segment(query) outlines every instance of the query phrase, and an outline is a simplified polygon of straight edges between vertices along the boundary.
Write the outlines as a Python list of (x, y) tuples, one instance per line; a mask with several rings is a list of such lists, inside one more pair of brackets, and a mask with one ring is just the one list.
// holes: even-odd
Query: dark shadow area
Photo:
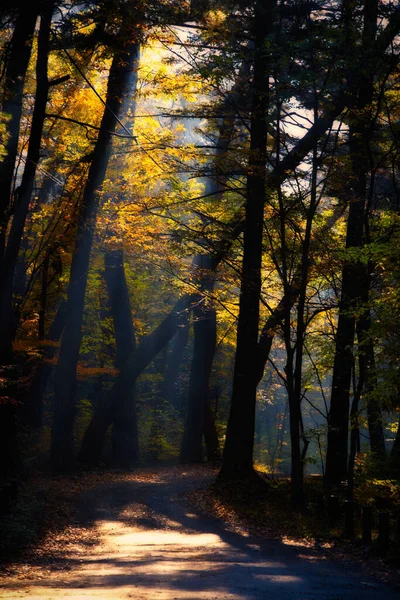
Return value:
[[(57, 582), (57, 588), (111, 589), (113, 594), (123, 593), (131, 587), (138, 592), (148, 590), (148, 598), (155, 597), (156, 591), (161, 589), (174, 598), (174, 591), (181, 598), (214, 598), (234, 597), (252, 600), (264, 598), (273, 593), (281, 599), (326, 600), (366, 600), (395, 598), (395, 594), (379, 583), (361, 580), (358, 574), (347, 572), (327, 561), (317, 560), (318, 555), (311, 550), (290, 547), (277, 540), (263, 540), (254, 536), (241, 535), (231, 530), (221, 520), (205, 516), (185, 502), (183, 494), (211, 483), (210, 477), (180, 474), (171, 471), (171, 478), (152, 483), (126, 482), (102, 486), (81, 497), (77, 525), (88, 528), (107, 524), (111, 530), (107, 534), (118, 536), (132, 536), (131, 545), (120, 549), (118, 555), (104, 556), (89, 553), (78, 560), (73, 557), (54, 561), (54, 571), (67, 566), (71, 574)], [(202, 543), (202, 537), (196, 543), (196, 536), (216, 536), (218, 543)], [(54, 580), (41, 580), (39, 586), (54, 586)]]

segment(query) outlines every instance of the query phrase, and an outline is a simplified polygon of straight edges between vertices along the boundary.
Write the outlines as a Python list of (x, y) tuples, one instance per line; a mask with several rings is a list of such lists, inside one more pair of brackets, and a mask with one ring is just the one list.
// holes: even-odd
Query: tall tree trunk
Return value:
[(355, 365), (353, 362), (353, 398), (350, 413), (350, 446), (348, 470), (347, 498), (349, 501), (353, 501), (354, 486), (354, 479), (355, 463), (356, 457), (360, 450), (359, 410), (359, 406), (361, 395), (364, 385), (364, 380), (365, 370), (362, 364), (363, 359), (359, 355), (359, 376), (357, 385), (356, 386)]
[[(198, 301), (193, 311), (194, 325), (194, 346), (189, 385), (188, 402), (188, 408), (180, 458), (183, 463), (200, 462), (202, 458), (202, 440), (204, 432), (207, 449), (207, 456), (213, 460), (217, 458), (219, 453), (218, 435), (215, 426), (215, 419), (209, 403), (209, 382), (216, 343), (216, 315), (215, 310), (210, 304), (209, 296), (213, 291), (215, 280), (215, 273), (219, 260), (211, 253), (196, 255), (193, 260), (194, 278), (200, 293)], [(224, 118), (220, 128), (217, 143), (217, 147), (212, 166), (212, 173), (207, 182), (204, 193), (204, 197), (219, 197), (223, 192), (223, 185), (226, 179), (221, 163), (226, 159), (233, 135), (238, 104), (243, 91), (243, 84), (249, 73), (249, 64), (244, 60), (239, 75), (223, 106)]]
[(8, 54), (6, 61), (6, 67), (4, 79), (4, 95), (1, 112), (9, 117), (6, 123), (5, 148), (5, 156), (0, 165), (0, 261), (2, 261), (5, 246), (6, 232), (10, 209), (15, 165), (18, 147), (22, 110), (23, 92), (26, 74), (31, 54), (32, 43), (38, 12), (36, 4), (31, 3), (21, 11), (16, 20)]
[(141, 342), (134, 353), (128, 358), (120, 372), (111, 390), (107, 393), (104, 403), (95, 411), (84, 437), (80, 453), (80, 461), (95, 465), (100, 459), (107, 431), (113, 419), (113, 407), (116, 399), (122, 390), (131, 390), (140, 374), (174, 336), (178, 329), (187, 318), (187, 311), (191, 310), (192, 302), (196, 299), (196, 295), (185, 295), (176, 304), (171, 312), (152, 333), (146, 336)]
[[(51, 344), (44, 348), (42, 356), (42, 362), (36, 370), (27, 396), (27, 402), (29, 406), (30, 417), (29, 420), (31, 426), (34, 430), (38, 430), (42, 427), (43, 419), (43, 397), (45, 390), (53, 369), (53, 367), (50, 361), (54, 357), (56, 350), (55, 345)], [(48, 333), (47, 338), (48, 342), (58, 342), (61, 337), (65, 325), (66, 309), (66, 302), (64, 299), (60, 304)]]
[(201, 462), (203, 458), (202, 443), (206, 415), (209, 403), (209, 381), (214, 355), (216, 343), (216, 314), (209, 297), (213, 290), (215, 279), (215, 261), (208, 255), (197, 255), (196, 260), (196, 278), (199, 282), (199, 288), (202, 293), (193, 309), (194, 329), (194, 346), (189, 386), (188, 407), (180, 458), (181, 462), (186, 463)]
[[(300, 447), (303, 429), (301, 408), (303, 377), (303, 359), (306, 330), (306, 299), (309, 275), (312, 227), (318, 203), (317, 192), (318, 160), (318, 149), (316, 143), (313, 150), (311, 180), (310, 203), (306, 216), (306, 225), (302, 247), (301, 264), (300, 268), (301, 272), (297, 310), (297, 318), (294, 366), (291, 350), (291, 305), (286, 276), (285, 294), (288, 298), (286, 309), (285, 322), (287, 333), (285, 339), (288, 352), (288, 360), (291, 364), (287, 372), (291, 377), (290, 383), (288, 377), (288, 393), (291, 445), (291, 497), (292, 505), (301, 509), (305, 507), (304, 482), (304, 463), (303, 454)], [(318, 117), (318, 100), (315, 94), (314, 105), (314, 122)], [(287, 273), (286, 266), (283, 272)]]
[[(354, 310), (354, 302), (357, 298), (360, 281), (358, 276), (360, 271), (353, 265), (348, 265), (343, 268), (342, 279), (342, 292), (339, 307), (339, 317), (336, 335), (336, 343), (332, 383), (331, 401), (329, 415), (328, 444), (326, 462), (326, 480), (328, 484), (338, 484), (347, 478), (347, 462), (349, 419), (349, 406), (355, 325)], [(349, 223), (360, 217), (354, 215), (355, 211), (350, 210)]]
[(4, 254), (0, 272), (0, 362), (9, 359), (12, 351), (13, 318), (13, 284), (15, 271), (26, 219), (32, 194), (37, 167), (39, 161), (43, 127), (49, 87), (47, 74), (48, 58), (50, 46), (50, 37), (51, 21), (54, 2), (50, 1), (45, 7), (41, 21), (38, 39), (38, 48), (36, 70), (36, 78), (37, 82), (35, 100), (27, 156), (21, 184), (14, 202), (12, 224)]
[[(108, 250), (105, 255), (105, 268), (104, 275), (106, 282), (114, 325), (116, 348), (116, 360), (115, 365), (117, 369), (121, 369), (129, 356), (134, 352), (136, 347), (134, 326), (133, 326), (129, 294), (125, 276), (122, 250)], [(113, 407), (113, 420), (112, 443), (114, 461), (121, 466), (131, 466), (137, 461), (139, 453), (135, 393), (134, 388), (126, 389), (120, 388)]]
[(267, 144), (267, 124), (269, 101), (269, 64), (266, 43), (274, 2), (263, 3), (259, 0), (256, 5), (253, 92), (250, 131), (251, 138), (247, 180), (247, 191), (245, 209), (244, 243), (237, 339), (231, 407), (227, 428), (221, 476), (230, 478), (234, 477), (247, 478), (253, 475), (253, 454), (255, 421), (258, 336), (261, 281), (262, 245), (266, 176)]
[[(329, 485), (338, 484), (347, 477), (348, 458), (349, 404), (355, 330), (355, 312), (361, 300), (360, 292), (363, 278), (363, 267), (358, 261), (344, 264), (342, 275), (342, 284), (336, 340), (329, 419), (327, 454), (326, 461), (326, 481)], [(368, 152), (368, 141), (371, 135), (370, 127), (361, 118), (351, 125), (349, 132), (349, 143), (352, 165), (352, 181), (346, 241), (346, 248), (361, 248), (363, 241), (367, 187), (367, 175), (369, 167)], [(377, 24), (377, 0), (365, 0), (363, 43), (364, 56), (367, 64), (373, 49)], [(364, 68), (361, 73), (358, 88), (356, 92), (358, 111), (364, 112), (372, 102), (373, 94), (374, 72)]]
[[(198, 302), (193, 311), (194, 325), (194, 345), (189, 386), (188, 401), (188, 408), (183, 439), (181, 449), (181, 462), (200, 462), (202, 458), (202, 439), (204, 434), (207, 451), (207, 457), (211, 460), (219, 459), (219, 444), (214, 415), (210, 405), (209, 390), (209, 382), (216, 344), (216, 311), (210, 304), (210, 295), (214, 289), (216, 269), (220, 260), (211, 252), (209, 255), (199, 254), (193, 258), (194, 278), (197, 282), (200, 293)], [(208, 179), (204, 194), (206, 198), (214, 195), (214, 199), (221, 196), (223, 192), (223, 184), (227, 180), (221, 163), (226, 159), (234, 131), (237, 110), (243, 91), (243, 83), (249, 77), (249, 64), (244, 60), (236, 81), (224, 103), (223, 110), (225, 115), (218, 136), (217, 147), (212, 166), (212, 175)]]
[[(277, 192), (279, 207), (280, 237), (281, 275), (284, 291), (282, 304), (283, 314), (282, 327), (287, 359), (285, 368), (289, 413), (289, 422), (291, 449), (291, 497), (292, 505), (299, 508), (303, 508), (304, 502), (303, 475), (303, 464), (301, 458), (301, 425), (302, 421), (301, 406), (301, 378), (304, 326), (304, 315), (306, 292), (308, 277), (308, 255), (312, 221), (308, 215), (306, 227), (306, 233), (302, 249), (302, 259), (300, 269), (298, 302), (297, 311), (298, 315), (296, 345), (296, 349), (292, 345), (292, 321), (291, 316), (292, 304), (289, 291), (291, 287), (290, 274), (288, 266), (287, 224), (286, 209), (283, 192), (280, 185)], [(281, 102), (278, 96), (277, 103), (276, 155), (276, 161), (279, 165), (281, 158)], [(313, 184), (315, 172), (315, 154), (316, 150), (314, 147), (313, 174)], [(312, 202), (315, 201), (315, 189), (313, 189)], [(279, 93), (279, 83), (276, 77), (276, 85)]]
[(367, 366), (366, 377), (367, 409), (368, 428), (370, 439), (370, 445), (371, 451), (384, 458), (386, 454), (385, 441), (385, 437), (382, 412), (378, 399), (373, 395), (377, 387), (377, 380), (375, 358), (373, 344), (370, 343), (365, 346), (365, 353)]
[(216, 416), (210, 401), (209, 395), (205, 406), (204, 425), (204, 439), (206, 447), (207, 457), (208, 462), (212, 462), (219, 461), (221, 457), (220, 445), (217, 427), (216, 426)]
[(189, 333), (189, 319), (187, 322), (182, 324), (172, 341), (170, 350), (168, 355), (163, 386), (163, 395), (165, 400), (176, 409), (180, 411), (182, 410), (182, 399), (177, 397), (177, 383), (179, 375), (179, 371), (182, 361), (185, 349), (187, 345)]
[[(12, 280), (18, 248), (15, 257), (4, 253), (6, 233), (10, 207), (16, 156), (17, 156), (25, 77), (31, 53), (32, 43), (37, 16), (37, 7), (33, 4), (16, 19), (5, 77), (4, 98), (1, 110), (9, 117), (6, 127), (5, 157), (0, 166), (0, 364), (8, 363), (12, 356)], [(1, 460), (0, 477), (10, 478), (17, 476), (21, 466), (17, 427), (17, 408), (15, 398), (18, 388), (16, 381), (9, 381), (9, 389), (4, 390), (6, 397), (0, 407), (0, 440)], [(40, 123), (40, 109), (42, 102), (40, 83), (42, 83), (43, 67), (47, 72), (47, 52), (45, 48), (45, 27), (41, 25), (38, 48), (37, 71), (38, 84), (36, 92), (35, 107), (32, 122), (32, 128)], [(35, 155), (35, 133), (31, 131), (28, 152), (28, 159)], [(26, 166), (21, 189), (27, 183)], [(19, 208), (14, 201), (14, 212)], [(14, 373), (7, 379), (16, 378)], [(39, 130), (39, 144), (40, 146), (41, 130)], [(7, 400), (8, 395), (12, 401)]]
[(378, 384), (377, 379), (373, 342), (371, 338), (371, 317), (369, 305), (370, 274), (368, 266), (365, 266), (361, 292), (361, 301), (364, 309), (356, 324), (359, 355), (359, 359), (360, 377), (362, 377), (366, 402), (367, 417), (371, 451), (384, 458), (385, 454), (385, 439), (381, 407), (378, 400), (374, 394)]
[(68, 306), (65, 331), (62, 338), (55, 380), (55, 411), (52, 432), (51, 454), (53, 467), (57, 471), (69, 470), (75, 453), (74, 447), (73, 433), (75, 414), (76, 372), (82, 335), (82, 325), (84, 304), (90, 256), (100, 198), (99, 192), (104, 180), (109, 158), (112, 137), (117, 125), (122, 103), (127, 91), (131, 89), (132, 78), (137, 78), (137, 67), (140, 49), (139, 43), (127, 42), (122, 50), (116, 51), (111, 65), (108, 83), (106, 105), (101, 123), (83, 196), (82, 207), (71, 268), (68, 292)]

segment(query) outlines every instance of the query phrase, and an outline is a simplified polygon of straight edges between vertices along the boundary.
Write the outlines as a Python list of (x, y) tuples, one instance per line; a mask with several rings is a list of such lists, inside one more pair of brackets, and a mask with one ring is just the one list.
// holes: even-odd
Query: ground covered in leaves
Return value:
[(0, 519), (0, 529), (3, 533), (0, 537), (0, 575), (20, 578), (31, 577), (33, 568), (36, 577), (40, 577), (50, 570), (68, 569), (68, 556), (78, 550), (83, 555), (87, 552), (89, 547), (98, 544), (98, 534), (92, 526), (86, 526), (79, 517), (80, 507), (79, 500), (81, 496), (101, 486), (131, 481), (147, 483), (153, 481), (162, 474), (159, 470), (141, 469), (134, 473), (117, 470), (102, 469), (94, 472), (78, 472), (72, 475), (52, 477), (42, 472), (33, 473), (29, 481), (20, 486), (17, 500), (12, 511)]
[[(93, 472), (81, 472), (70, 476), (50, 477), (43, 473), (35, 473), (28, 482), (21, 486), (16, 504), (12, 513), (1, 519), (0, 554), (3, 576), (20, 581), (33, 578), (39, 579), (56, 570), (68, 570), (68, 557), (81, 555), (83, 561), (90, 548), (99, 542), (97, 530), (78, 515), (83, 510), (78, 501), (84, 495), (102, 486), (130, 482), (152, 483), (170, 477), (197, 473), (215, 480), (218, 470), (213, 467), (196, 467), (192, 468), (173, 467), (141, 468), (133, 472), (106, 469)], [(340, 523), (334, 528), (328, 526), (327, 519), (318, 506), (318, 483), (311, 480), (307, 483), (309, 503), (306, 515), (294, 515), (290, 509), (289, 494), (289, 483), (285, 478), (274, 481), (267, 481), (265, 486), (257, 490), (235, 484), (219, 483), (187, 493), (184, 498), (203, 513), (223, 520), (233, 531), (257, 536), (267, 539), (279, 539), (285, 544), (313, 551), (320, 558), (338, 560), (365, 570), (365, 572), (393, 585), (400, 586), (400, 572), (396, 565), (397, 556), (393, 553), (385, 559), (375, 555), (373, 548), (367, 551), (358, 541), (349, 541), (342, 537)]]
[(335, 525), (330, 524), (325, 510), (320, 504), (322, 493), (322, 481), (318, 478), (311, 477), (306, 480), (307, 507), (305, 513), (293, 513), (290, 501), (290, 482), (288, 478), (282, 477), (274, 480), (264, 479), (265, 483), (261, 488), (254, 487), (250, 489), (247, 485), (217, 481), (206, 489), (198, 490), (187, 495), (187, 500), (207, 514), (221, 519), (238, 532), (266, 539), (278, 539), (287, 545), (307, 549), (308, 553), (313, 552), (320, 558), (322, 554), (326, 559), (338, 561), (362, 569), (365, 573), (400, 589), (400, 547), (393, 547), (385, 558), (379, 556), (376, 546), (377, 530), (373, 534), (375, 540), (371, 547), (366, 548), (361, 542), (361, 528), (360, 515), (356, 514), (355, 525), (356, 535), (354, 539), (347, 539), (343, 532), (344, 526), (343, 519), (339, 519)]

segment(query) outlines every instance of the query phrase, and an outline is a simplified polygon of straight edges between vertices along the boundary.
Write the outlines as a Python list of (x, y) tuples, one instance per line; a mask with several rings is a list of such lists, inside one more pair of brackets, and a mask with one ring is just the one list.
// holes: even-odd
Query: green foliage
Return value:
[(400, 507), (400, 483), (398, 480), (388, 479), (379, 479), (371, 476), (366, 473), (363, 476), (359, 474), (355, 494), (356, 501), (361, 505), (371, 504), (379, 509), (383, 509), (390, 510), (396, 513)]
[[(101, 206), (89, 271), (79, 364), (76, 438), (79, 442), (96, 406), (114, 381), (115, 337), (102, 273), (105, 248), (122, 249), (137, 342), (156, 328), (183, 292), (201, 291), (192, 266), (192, 256), (228, 249), (224, 261), (219, 265), (214, 289), (205, 300), (217, 309), (217, 348), (210, 383), (210, 395), (222, 443), (228, 418), (236, 338), (243, 242), (236, 230), (246, 200), (250, 142), (253, 45), (253, 3), (201, 2), (199, 30), (164, 27), (167, 18), (185, 18), (189, 3), (172, 1), (127, 3), (113, 0), (64, 7), (63, 19), (53, 24), (54, 41), (49, 58), (50, 81), (69, 73), (71, 79), (51, 88), (36, 181), (20, 254), (21, 289), (14, 290), (17, 323), (15, 349), (22, 348), (33, 364), (39, 362), (44, 344), (39, 338), (39, 316), (43, 311), (47, 335), (60, 299), (66, 295), (78, 218), (86, 210), (81, 201), (102, 117), (111, 54), (129, 39), (142, 41), (138, 92), (131, 98), (113, 141), (108, 170), (99, 194)], [(338, 308), (344, 264), (368, 266), (371, 278), (368, 301), (357, 301), (349, 310), (358, 320), (369, 312), (376, 367), (374, 389), (363, 390), (361, 411), (373, 399), (385, 412), (398, 407), (400, 384), (398, 362), (400, 351), (400, 249), (398, 206), (399, 105), (398, 77), (386, 57), (374, 75), (375, 89), (370, 106), (351, 108), (342, 114), (345, 126), (316, 140), (314, 166), (308, 154), (298, 167), (288, 170), (283, 185), (270, 184), (265, 191), (264, 229), (259, 330), (299, 280), (299, 270), (307, 263), (303, 339), (297, 339), (299, 299), (274, 326), (272, 364), (258, 390), (256, 460), (271, 473), (290, 471), (289, 426), (284, 422), (288, 366), (302, 349), (301, 394), (306, 438), (311, 442), (305, 462), (315, 468), (324, 462), (327, 408), (336, 341)], [(330, 110), (336, 93), (362, 46), (362, 4), (355, 1), (354, 28), (346, 34), (334, 9), (294, 3), (277, 3), (279, 30), (271, 32), (262, 47), (269, 64), (268, 171), (311, 128), (314, 117)], [(136, 385), (142, 458), (165, 460), (178, 457), (182, 437), (184, 404), (192, 346), (190, 341), (178, 383), (181, 411), (164, 401), (162, 357), (157, 359)], [(358, 188), (347, 128), (361, 125), (369, 132), (368, 206), (362, 244), (346, 248), (347, 208)], [(31, 127), (37, 39), (25, 88), (16, 182), (21, 179), (28, 135)], [(316, 167), (316, 207), (312, 213), (312, 171)], [(5, 132), (8, 116), (0, 115), (0, 139)], [(0, 36), (4, 52), (10, 32), (8, 27)], [(363, 355), (362, 343), (355, 342), (354, 359)], [(310, 236), (307, 257), (302, 259), (309, 224)], [(49, 420), (51, 398), (47, 390), (46, 427)], [(387, 5), (378, 16), (387, 18), (393, 7)], [(345, 39), (357, 52), (344, 51)], [(4, 203), (16, 209), (15, 197)], [(364, 476), (373, 482), (373, 467)], [(354, 367), (355, 387), (361, 373)], [(0, 160), (6, 157), (2, 139)]]
[(145, 405), (139, 406), (139, 441), (141, 449), (141, 455), (143, 460), (160, 461), (175, 459), (179, 456), (180, 448), (183, 432), (183, 419), (179, 412), (166, 401), (162, 401), (150, 411)]

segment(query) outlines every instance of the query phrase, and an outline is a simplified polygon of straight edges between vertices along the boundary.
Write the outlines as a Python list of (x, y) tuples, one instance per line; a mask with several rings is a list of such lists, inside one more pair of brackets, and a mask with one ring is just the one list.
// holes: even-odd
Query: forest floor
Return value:
[[(207, 467), (186, 468), (180, 467), (141, 468), (133, 473), (102, 471), (80, 476), (49, 479), (44, 476), (27, 485), (18, 502), (20, 508), (2, 527), (2, 542), (7, 542), (9, 555), (14, 552), (14, 558), (6, 563), (0, 589), (0, 598), (58, 599), (65, 598), (132, 598), (136, 600), (184, 600), (264, 599), (274, 592), (282, 600), (356, 600), (389, 599), (398, 597), (398, 574), (378, 558), (366, 558), (356, 548), (336, 537), (312, 538), (308, 523), (300, 518), (277, 518), (277, 505), (270, 504), (270, 511), (261, 509), (254, 492), (242, 490), (242, 506), (259, 505), (258, 514), (240, 508), (240, 503), (229, 503), (230, 494), (209, 486), (215, 477), (217, 470)], [(21, 554), (23, 541), (27, 546)]]

